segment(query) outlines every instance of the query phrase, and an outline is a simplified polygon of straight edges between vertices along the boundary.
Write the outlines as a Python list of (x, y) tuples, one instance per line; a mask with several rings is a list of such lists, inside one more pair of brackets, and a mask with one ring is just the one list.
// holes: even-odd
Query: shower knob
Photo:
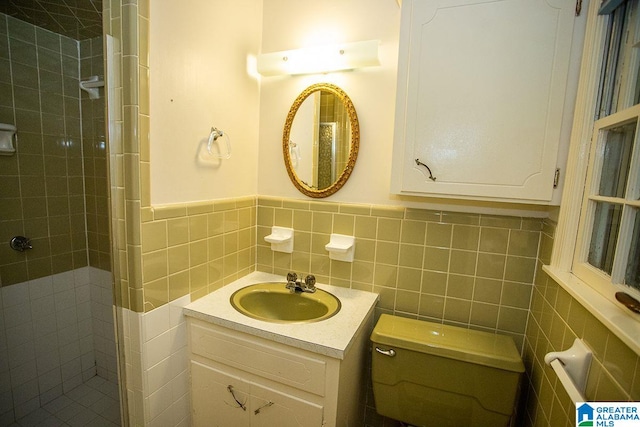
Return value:
[(20, 236), (16, 236), (11, 239), (10, 244), (11, 248), (17, 251), (22, 252), (23, 252), (28, 249), (32, 249), (32, 247), (30, 239), (26, 237)]

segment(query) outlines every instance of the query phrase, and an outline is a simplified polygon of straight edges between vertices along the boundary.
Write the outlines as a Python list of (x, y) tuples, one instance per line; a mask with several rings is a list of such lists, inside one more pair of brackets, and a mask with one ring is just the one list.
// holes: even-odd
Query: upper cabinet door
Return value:
[[(402, 11), (392, 185), (392, 193), (412, 195), (429, 195), (545, 204), (551, 200), (562, 124), (573, 109), (573, 98), (566, 95), (575, 16), (575, 0), (403, 0)], [(575, 46), (574, 53), (581, 50), (581, 46)]]

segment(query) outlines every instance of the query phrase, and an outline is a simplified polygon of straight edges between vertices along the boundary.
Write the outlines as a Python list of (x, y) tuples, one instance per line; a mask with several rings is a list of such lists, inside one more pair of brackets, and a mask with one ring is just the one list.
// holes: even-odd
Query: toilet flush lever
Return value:
[(375, 347), (376, 352), (386, 356), (393, 357), (397, 354), (396, 353), (393, 349), (386, 350), (383, 350), (378, 347)]

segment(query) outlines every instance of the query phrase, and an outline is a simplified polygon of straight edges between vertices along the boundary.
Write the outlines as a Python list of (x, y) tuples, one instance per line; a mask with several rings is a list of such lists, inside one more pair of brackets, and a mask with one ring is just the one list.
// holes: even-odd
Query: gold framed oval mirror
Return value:
[(353, 171), (359, 148), (359, 123), (354, 105), (346, 93), (337, 86), (327, 83), (318, 83), (308, 87), (298, 96), (291, 107), (287, 116), (283, 134), (283, 156), (288, 175), (298, 190), (309, 197), (324, 198), (337, 192), (345, 183)]

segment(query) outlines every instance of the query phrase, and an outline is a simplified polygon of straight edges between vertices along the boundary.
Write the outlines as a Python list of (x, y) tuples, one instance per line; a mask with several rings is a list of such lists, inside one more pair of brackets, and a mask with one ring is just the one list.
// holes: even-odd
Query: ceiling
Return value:
[(82, 40), (102, 35), (102, 0), (0, 0), (0, 12), (31, 24), (77, 40)]

